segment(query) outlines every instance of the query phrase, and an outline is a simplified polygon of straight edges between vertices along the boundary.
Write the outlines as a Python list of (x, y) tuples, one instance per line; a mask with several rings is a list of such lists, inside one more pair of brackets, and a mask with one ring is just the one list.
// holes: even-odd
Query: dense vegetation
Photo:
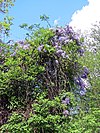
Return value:
[[(67, 25), (63, 27), (48, 28), (44, 28), (37, 25), (28, 26), (27, 24), (23, 24), (21, 27), (29, 30), (30, 31), (27, 35), (25, 40), (16, 42), (12, 44), (7, 44), (0, 41), (0, 126), (1, 124), (0, 131), (2, 133), (61, 133), (100, 133), (100, 125), (99, 121), (100, 117), (99, 101), (100, 75), (100, 60), (99, 37), (99, 28), (95, 30), (95, 26), (91, 36), (91, 37), (96, 36), (97, 41), (94, 41), (94, 43), (86, 43), (85, 38), (74, 31), (71, 27)], [(13, 24), (9, 21), (10, 24), (5, 26), (5, 22), (0, 23), (5, 32), (6, 35), (9, 35), (10, 25)], [(41, 16), (42, 20), (48, 21), (48, 17), (44, 15), (45, 16)], [(91, 47), (91, 51), (87, 48)], [(92, 45), (95, 45), (95, 50)], [(0, 1), (1, 3), (4, 1)]]

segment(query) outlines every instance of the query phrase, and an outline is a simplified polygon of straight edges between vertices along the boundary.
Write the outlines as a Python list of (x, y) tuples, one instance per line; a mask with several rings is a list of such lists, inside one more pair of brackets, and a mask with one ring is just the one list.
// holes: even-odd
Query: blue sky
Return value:
[(14, 24), (11, 29), (11, 39), (18, 40), (24, 39), (25, 31), (19, 28), (19, 25), (23, 23), (33, 24), (36, 23), (42, 23), (40, 24), (44, 25), (44, 23), (40, 21), (39, 16), (45, 14), (50, 17), (50, 22), (53, 27), (54, 23), (54, 20), (58, 20), (59, 21), (59, 25), (63, 25), (62, 26), (69, 23), (71, 20), (71, 18), (75, 11), (83, 9), (81, 8), (89, 3), (88, 2), (87, 0), (16, 0), (15, 5), (15, 6), (10, 9), (9, 15), (13, 16), (14, 17), (13, 24)]

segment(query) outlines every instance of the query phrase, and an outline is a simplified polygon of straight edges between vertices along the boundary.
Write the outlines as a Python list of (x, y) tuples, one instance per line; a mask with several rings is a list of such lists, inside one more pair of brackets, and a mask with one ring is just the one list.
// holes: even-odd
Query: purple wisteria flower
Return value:
[(60, 36), (58, 39), (59, 43), (61, 43), (63, 45), (69, 42), (69, 37), (67, 36)]
[(16, 51), (14, 51), (11, 55), (12, 57), (16, 55)]
[(73, 39), (77, 41), (78, 39), (79, 41), (79, 35), (77, 34), (75, 34), (73, 38)]
[(67, 39), (63, 36), (60, 36), (58, 40), (61, 41), (65, 41)]
[(54, 46), (58, 46), (58, 42), (54, 42), (53, 40), (52, 45)]
[(84, 88), (80, 89), (80, 95), (83, 96), (86, 94), (86, 89), (85, 88), (83, 89)]
[(18, 43), (23, 45), (24, 43), (24, 41), (18, 41)]
[(41, 45), (37, 48), (38, 51), (41, 52), (43, 50), (44, 46), (43, 44)]
[(76, 78), (78, 79), (75, 79), (76, 84), (80, 86), (80, 88), (87, 88), (88, 86), (88, 84), (86, 80), (80, 77)]
[(69, 98), (65, 98), (65, 100), (62, 100), (62, 103), (65, 104), (70, 104), (70, 99)]
[(29, 49), (30, 44), (26, 44), (24, 45), (23, 46), (24, 51), (25, 50)]
[(73, 28), (71, 26), (67, 25), (65, 28), (66, 34), (70, 34), (74, 33)]
[(84, 67), (84, 71), (88, 76), (89, 72), (89, 71), (87, 67)]
[(68, 58), (68, 56), (67, 56), (65, 51), (61, 49), (58, 49), (56, 52), (57, 56), (59, 57)]
[(70, 40), (68, 37), (64, 42), (66, 44), (68, 44)]
[(57, 45), (55, 45), (56, 50), (60, 50), (61, 48), (61, 46)]
[[(58, 42), (62, 45), (67, 44), (69, 44), (67, 43), (71, 40), (74, 41), (75, 40), (78, 46), (79, 45), (83, 43), (81, 42), (80, 41), (80, 36), (75, 32), (74, 31), (72, 27), (68, 25), (67, 26), (63, 27), (65, 28), (59, 27), (55, 30), (54, 29), (55, 35), (54, 39), (53, 37), (53, 42)], [(55, 43), (53, 43), (53, 44), (54, 44)]]
[(66, 58), (66, 53), (65, 50), (62, 54), (61, 52), (61, 56), (64, 58)]
[(59, 27), (59, 28), (56, 29), (56, 34), (59, 35), (63, 34), (64, 33), (64, 29)]
[(69, 115), (69, 111), (68, 110), (64, 110), (63, 113), (63, 115), (68, 116)]
[(82, 56), (84, 55), (84, 49), (80, 49), (77, 51), (81, 54), (79, 55)]
[(80, 86), (82, 86), (80, 85), (84, 82), (82, 82), (82, 78), (78, 77), (79, 78), (75, 79), (76, 84)]
[[(80, 76), (77, 78), (75, 78), (75, 82), (78, 86), (77, 93), (78, 94), (81, 96), (82, 96), (86, 95), (87, 89), (89, 86), (89, 84), (87, 80), (86, 81), (86, 77), (83, 77), (82, 79), (83, 74), (80, 78)], [(84, 76), (85, 76), (85, 75), (84, 74)]]
[(83, 71), (83, 75), (82, 73), (81, 78), (86, 79), (89, 73), (89, 71), (87, 67), (84, 67)]
[(59, 55), (61, 55), (64, 51), (60, 49), (55, 52)]
[(29, 49), (30, 45), (31, 44), (28, 44), (24, 41), (19, 41), (18, 44), (19, 47), (25, 50)]
[(85, 73), (84, 72), (81, 76), (81, 78), (86, 79), (87, 78), (87, 74)]

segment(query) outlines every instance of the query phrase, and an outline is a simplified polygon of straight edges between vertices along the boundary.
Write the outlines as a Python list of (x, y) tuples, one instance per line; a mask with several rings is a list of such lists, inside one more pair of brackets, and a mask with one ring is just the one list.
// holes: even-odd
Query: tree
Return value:
[(12, 22), (13, 18), (9, 16), (8, 15), (9, 8), (12, 6), (14, 6), (14, 4), (15, 0), (0, 0), (0, 13), (3, 13), (4, 17), (2, 21), (0, 21), (0, 41), (1, 39), (4, 43), (5, 41), (5, 37), (8, 36), (9, 36), (10, 27), (12, 24)]
[[(77, 115), (79, 115), (82, 111), (86, 111), (87, 95), (88, 90), (87, 89), (87, 78), (89, 74), (88, 70), (85, 66), (81, 65), (78, 60), (83, 54), (83, 39), (79, 37), (77, 33), (76, 34), (70, 26), (66, 26), (64, 27), (58, 27), (55, 29), (44, 28), (40, 28), (34, 32), (30, 33), (30, 39), (26, 39), (25, 41), (20, 41), (11, 46), (9, 46), (3, 49), (2, 50), (1, 54), (5, 57), (1, 65), (0, 72), (0, 89), (1, 87), (0, 94), (1, 102), (4, 103), (1, 107), (2, 109), (11, 110), (13, 114), (14, 110), (15, 110), (21, 113), (23, 119), (26, 119), (26, 126), (29, 121), (31, 127), (30, 131), (45, 132), (50, 132), (54, 130), (55, 132), (63, 130), (64, 123), (67, 123)], [(17, 129), (9, 128), (9, 132)], [(24, 130), (20, 128), (19, 131)], [(29, 115), (33, 112), (32, 116)], [(12, 127), (10, 124), (9, 127)], [(16, 117), (18, 116), (13, 115)], [(16, 119), (15, 122), (16, 124)], [(38, 124), (39, 121), (39, 126)]]

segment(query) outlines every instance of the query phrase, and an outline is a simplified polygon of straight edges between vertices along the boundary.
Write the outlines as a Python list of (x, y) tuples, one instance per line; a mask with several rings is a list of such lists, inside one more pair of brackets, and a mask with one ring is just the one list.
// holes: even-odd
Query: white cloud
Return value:
[(55, 20), (54, 21), (54, 25), (58, 25), (59, 23), (60, 18), (59, 18)]
[(54, 25), (58, 25), (58, 20), (54, 20)]
[(100, 0), (88, 0), (89, 4), (85, 6), (84, 5), (82, 9), (75, 12), (72, 16), (71, 21), (69, 25), (70, 25), (76, 29), (77, 31), (77, 29), (81, 29), (82, 32), (87, 31), (91, 28), (92, 24), (95, 24), (96, 20), (97, 22), (100, 21)]

